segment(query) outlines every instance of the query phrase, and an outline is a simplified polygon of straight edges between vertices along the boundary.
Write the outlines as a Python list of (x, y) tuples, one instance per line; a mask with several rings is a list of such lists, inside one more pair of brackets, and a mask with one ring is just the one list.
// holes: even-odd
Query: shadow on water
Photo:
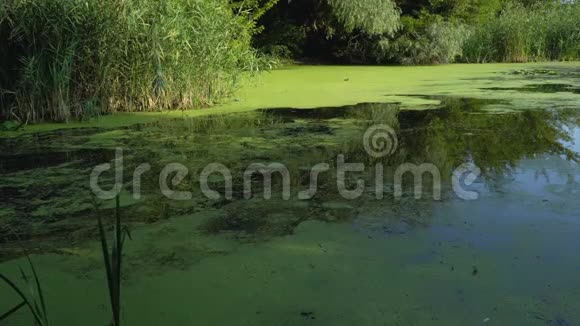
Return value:
[(523, 87), (505, 88), (507, 87), (497, 87), (481, 88), (482, 90), (505, 91), (530, 92), (528, 93), (554, 93), (565, 92), (577, 94), (580, 94), (580, 87), (568, 84), (531, 84)]
[(69, 163), (76, 163), (78, 167), (90, 167), (100, 163), (109, 161), (113, 159), (115, 154), (113, 150), (105, 149), (80, 149), (78, 150), (56, 151), (47, 151), (31, 153), (27, 153), (16, 155), (0, 155), (0, 174), (34, 169), (38, 169), (56, 166)]
[(370, 117), (378, 111), (389, 111), (398, 108), (398, 103), (361, 103), (361, 104), (339, 107), (327, 107), (308, 109), (280, 108), (264, 109), (259, 112), (267, 116), (271, 115), (275, 117), (282, 118), (284, 122), (292, 122), (297, 119), (321, 120), (338, 119), (366, 119)]
[[(151, 163), (151, 171), (143, 176), (142, 190), (147, 200), (123, 208), (128, 220), (145, 222), (143, 211), (157, 219), (207, 210), (217, 210), (222, 213), (219, 217), (208, 221), (203, 228), (210, 233), (233, 231), (267, 237), (292, 233), (295, 226), (308, 219), (316, 219), (330, 222), (351, 221), (367, 209), (368, 196), (352, 201), (346, 201), (340, 197), (336, 185), (336, 155), (343, 154), (348, 162), (361, 162), (369, 166), (384, 163), (386, 180), (391, 180), (394, 169), (404, 163), (431, 163), (438, 167), (443, 179), (444, 189), (448, 189), (453, 170), (465, 162), (475, 163), (483, 172), (482, 183), (493, 191), (494, 184), (513, 175), (522, 160), (533, 160), (541, 163), (548, 157), (557, 157), (565, 161), (576, 162), (579, 156), (571, 147), (577, 140), (580, 115), (573, 109), (515, 111), (508, 114), (488, 114), (486, 108), (502, 101), (437, 96), (428, 98), (442, 101), (436, 108), (416, 111), (401, 110), (396, 103), (370, 103), (334, 108), (299, 109), (289, 108), (266, 109), (248, 113), (168, 120), (123, 129), (123, 145), (132, 152), (125, 159), (125, 170), (129, 171), (142, 163)], [(81, 160), (95, 165), (110, 162), (113, 154), (111, 148), (97, 149), (81, 149), (85, 134), (70, 130), (55, 134), (37, 135), (34, 141), (46, 144), (55, 139), (69, 138), (76, 148), (70, 151), (39, 152), (32, 141), (30, 154), (22, 148), (19, 155), (0, 156), (0, 191), (6, 198), (0, 205), (0, 209), (19, 216), (0, 222), (0, 230), (17, 229), (26, 233), (28, 216), (49, 216), (50, 219), (31, 221), (30, 228), (35, 224), (67, 220), (81, 212), (63, 208), (72, 205), (86, 210), (90, 203), (86, 171), (78, 173), (78, 180), (70, 181), (71, 172), (58, 168), (59, 164)], [(251, 179), (255, 191), (253, 200), (243, 200), (243, 172), (249, 165), (258, 162), (281, 162), (289, 169), (293, 189), (304, 190), (309, 184), (310, 168), (319, 163), (328, 163), (332, 169), (319, 178), (319, 191), (311, 201), (283, 201), (278, 199), (282, 179), (273, 175), (274, 201), (260, 200), (263, 183), (261, 178)], [(199, 173), (206, 164), (218, 162), (229, 168), (233, 176), (233, 200), (212, 201), (205, 198), (197, 188)], [(183, 163), (191, 172), (176, 188), (193, 190), (193, 199), (185, 204), (165, 199), (159, 192), (159, 173), (167, 163)], [(377, 124), (387, 124), (397, 132), (398, 150), (391, 155), (380, 159), (370, 158), (361, 142), (368, 127)], [(394, 201), (391, 197), (381, 202), (381, 210), (404, 216), (429, 216), (435, 204), (431, 201), (418, 202)], [(356, 186), (357, 179), (362, 179), (370, 186), (374, 176), (372, 171), (366, 170), (347, 180), (347, 187)], [(397, 229), (397, 225), (428, 225), (428, 221), (411, 220), (395, 221), (384, 230)], [(58, 236), (57, 228), (47, 228), (47, 233), (35, 233), (37, 238)], [(223, 194), (224, 180), (211, 180), (212, 187)], [(406, 197), (413, 188), (412, 180), (403, 179)], [(392, 182), (386, 181), (385, 192), (392, 191)], [(39, 185), (43, 178), (51, 178), (52, 183)], [(131, 181), (127, 180), (126, 189), (131, 191)], [(77, 169), (86, 168), (88, 164), (81, 164)], [(82, 224), (75, 224), (75, 228), (83, 228)], [(44, 230), (36, 225), (36, 232)], [(444, 194), (443, 201), (451, 198)]]

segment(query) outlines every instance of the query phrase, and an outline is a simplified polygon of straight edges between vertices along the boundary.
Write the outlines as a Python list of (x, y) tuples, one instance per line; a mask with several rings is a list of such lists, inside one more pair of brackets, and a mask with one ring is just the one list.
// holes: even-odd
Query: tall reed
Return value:
[(244, 71), (257, 69), (258, 62), (254, 51), (250, 45), (253, 25), (248, 23), (247, 15), (235, 15), (228, 0), (5, 0), (0, 6), (0, 58), (3, 67), (0, 71), (0, 86), (3, 90), (1, 116), (31, 121), (52, 120), (63, 121), (117, 111), (145, 111), (188, 108), (209, 105), (229, 94), (235, 86), (240, 74)]
[(560, 2), (548, 1), (529, 7), (521, 5), (508, 5), (498, 16), (491, 16), (480, 24), (473, 27), (473, 32), (464, 45), (463, 53), (466, 61), (471, 62), (523, 62), (553, 60), (575, 60), (580, 59), (580, 2)]

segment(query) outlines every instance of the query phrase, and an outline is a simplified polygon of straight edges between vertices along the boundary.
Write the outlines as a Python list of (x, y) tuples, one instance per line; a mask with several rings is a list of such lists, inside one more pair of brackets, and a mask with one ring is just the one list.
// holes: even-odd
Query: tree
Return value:
[(501, 10), (502, 4), (506, 2), (505, 0), (430, 0), (430, 12), (432, 13), (441, 15), (448, 18), (461, 20), (467, 23), (473, 23), (480, 22), (486, 19), (490, 16)]
[(260, 48), (266, 49), (267, 52), (278, 53), (290, 52), (293, 56), (308, 57), (325, 60), (343, 57), (346, 49), (352, 40), (359, 40), (382, 35), (392, 35), (400, 28), (400, 10), (393, 0), (280, 0), (259, 22), (266, 27), (264, 33), (256, 37), (255, 44)]
[(342, 25), (347, 32), (352, 32), (356, 29), (371, 35), (392, 34), (398, 29), (399, 25), (400, 11), (396, 5), (390, 0), (327, 0), (328, 3), (336, 20)]
[[(399, 25), (400, 11), (395, 3), (391, 0), (284, 0), (277, 3), (270, 18), (281, 19), (287, 19), (295, 23), (316, 31), (326, 29), (330, 32), (328, 36), (332, 36), (333, 32), (339, 29), (347, 33), (358, 32), (362, 32), (371, 35), (375, 35), (387, 33), (391, 34), (396, 31)], [(255, 2), (259, 0), (251, 0)]]

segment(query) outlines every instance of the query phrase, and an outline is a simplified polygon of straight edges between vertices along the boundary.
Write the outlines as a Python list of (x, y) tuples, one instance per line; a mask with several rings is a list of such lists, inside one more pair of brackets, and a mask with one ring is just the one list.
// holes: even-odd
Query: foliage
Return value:
[(577, 1), (532, 0), (400, 0), (389, 1), (369, 0), (348, 1), (344, 0), (320, 0), (314, 1), (294, 0), (289, 4), (284, 1), (275, 6), (263, 22), (266, 27), (265, 33), (257, 37), (260, 48), (269, 49), (274, 45), (276, 50), (299, 57), (315, 58), (319, 60), (352, 63), (392, 63), (413, 64), (446, 63), (460, 60), (470, 62), (512, 62), (546, 60), (570, 60), (579, 58), (579, 5)]
[(345, 32), (352, 32), (357, 29), (361, 30), (370, 35), (393, 34), (397, 29), (399, 25), (399, 18), (400, 14), (399, 10), (391, 0), (327, 0), (333, 13), (337, 20), (344, 28)]
[(461, 20), (462, 22), (471, 24), (485, 21), (491, 15), (495, 15), (496, 12), (500, 11), (505, 0), (430, 0), (429, 5), (429, 12), (436, 14), (441, 15), (447, 18), (452, 18)]
[(109, 291), (110, 301), (113, 317), (112, 326), (120, 326), (121, 307), (121, 303), (120, 299), (121, 295), (121, 284), (122, 260), (123, 248), (126, 237), (130, 235), (127, 228), (122, 227), (121, 223), (119, 195), (116, 198), (116, 207), (114, 233), (114, 237), (110, 253), (106, 234), (100, 215), (98, 218), (98, 224), (101, 246), (107, 278), (107, 283)]
[(252, 34), (256, 32), (255, 23), (248, 20), (247, 11), (241, 7), (235, 14), (227, 0), (168, 0), (164, 1), (146, 0), (109, 1), (105, 0), (9, 0), (1, 4), (0, 17), (0, 58), (3, 67), (11, 67), (0, 73), (0, 88), (4, 88), (3, 104), (0, 115), (29, 121), (52, 120), (63, 121), (117, 111), (146, 111), (175, 108), (189, 108), (211, 104), (230, 93), (234, 88), (241, 72), (259, 70), (259, 62), (251, 45)]
[(256, 46), (269, 52), (280, 51), (300, 57), (327, 58), (345, 58), (349, 61), (360, 57), (359, 49), (368, 50), (366, 44), (361, 48), (367, 41), (381, 36), (394, 34), (400, 27), (399, 23), (400, 11), (392, 0), (294, 0), (278, 2), (260, 21), (266, 27), (264, 32), (256, 37)]
[(578, 19), (580, 15), (580, 3), (558, 3), (550, 1), (532, 5), (527, 7), (521, 4), (508, 4), (499, 16), (493, 16), (484, 22), (474, 27), (474, 32), (465, 45), (465, 57), (468, 62), (522, 62), (546, 60), (572, 60), (580, 58), (580, 23)]
[(305, 27), (293, 24), (287, 21), (280, 20), (271, 23), (268, 28), (268, 31), (263, 33), (258, 34), (255, 38), (254, 43), (258, 49), (262, 52), (277, 58), (288, 59), (296, 57), (301, 57), (306, 43), (306, 35), (307, 31)]
[(28, 296), (23, 289), (19, 287), (7, 277), (0, 273), (0, 280), (4, 281), (8, 286), (16, 292), (22, 301), (22, 302), (7, 312), (0, 316), (0, 322), (4, 320), (24, 307), (28, 307), (37, 325), (41, 326), (45, 326), (49, 325), (48, 317), (43, 292), (39, 278), (33, 263), (27, 255), (27, 259), (34, 279), (32, 280), (27, 277), (26, 274), (22, 268), (20, 268), (21, 276), (28, 288), (30, 292)]
[(464, 24), (446, 21), (438, 16), (433, 16), (428, 21), (424, 18), (420, 19), (408, 18), (403, 20), (404, 27), (402, 33), (393, 40), (388, 39), (384, 39), (379, 42), (379, 47), (382, 58), (378, 61), (394, 62), (402, 64), (440, 64), (453, 62), (462, 55), (462, 47), (469, 34), (469, 30)]
[(546, 60), (572, 60), (580, 58), (580, 4), (576, 1), (536, 0), (255, 0), (129, 0), (119, 1), (97, 0), (5, 0), (0, 7), (0, 120), (18, 120), (20, 126), (30, 121), (82, 119), (118, 111), (145, 111), (192, 108), (211, 105), (234, 92), (242, 74), (276, 66), (280, 58), (301, 58), (348, 63), (391, 63), (414, 64), (446, 63), (461, 60), (468, 62), (520, 62)]
[(258, 20), (268, 11), (277, 4), (279, 0), (230, 0), (231, 4), (231, 8), (234, 12), (236, 16), (245, 16), (250, 29), (250, 33), (253, 35), (257, 34), (263, 30), (263, 26), (258, 24)]

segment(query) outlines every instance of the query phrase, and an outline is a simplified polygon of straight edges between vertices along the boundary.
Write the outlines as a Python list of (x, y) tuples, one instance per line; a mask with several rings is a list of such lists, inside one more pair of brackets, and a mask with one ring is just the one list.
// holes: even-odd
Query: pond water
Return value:
[[(515, 78), (504, 83), (491, 77), (471, 79), (478, 96), (450, 94), (448, 87), (433, 93), (412, 92), (390, 94), (386, 101), (317, 108), (277, 107), (195, 117), (168, 118), (116, 128), (78, 128), (26, 134), (0, 140), (0, 262), (0, 273), (16, 276), (24, 253), (32, 255), (45, 288), (51, 320), (58, 325), (105, 325), (110, 317), (96, 225), (98, 215), (109, 221), (115, 210), (113, 201), (96, 198), (88, 180), (94, 167), (103, 163), (122, 164), (121, 215), (133, 232), (125, 251), (123, 303), (125, 325), (226, 325), (460, 325), (471, 324), (524, 325), (572, 325), (580, 323), (580, 260), (575, 250), (580, 244), (580, 118), (577, 75), (553, 76), (578, 71), (551, 69), (501, 75)], [(170, 193), (183, 192), (188, 197), (178, 201), (160, 188), (160, 177), (168, 165), (177, 163), (189, 173), (175, 183), (175, 172), (168, 174)], [(259, 174), (245, 174), (254, 164), (284, 166), (272, 175), (271, 198), (263, 198), (268, 188)], [(0, 284), (0, 313), (17, 304), (15, 295)], [(400, 174), (409, 165), (426, 167), (419, 194), (412, 173)], [(218, 173), (202, 178), (204, 167), (218, 163), (229, 171), (231, 180)], [(113, 168), (100, 176), (99, 187), (110, 190), (116, 177)], [(25, 310), (10, 318), (9, 325), (30, 325), (30, 318)], [(328, 168), (317, 175), (315, 192), (302, 197), (311, 184), (314, 169), (322, 164)], [(340, 174), (342, 162), (362, 165), (360, 171)], [(375, 127), (388, 133), (375, 143), (368, 132)], [(220, 198), (209, 198), (200, 187), (200, 181), (216, 191)], [(137, 188), (133, 171), (148, 163)], [(369, 145), (387, 152), (375, 156)], [(518, 103), (512, 93), (523, 94)]]

